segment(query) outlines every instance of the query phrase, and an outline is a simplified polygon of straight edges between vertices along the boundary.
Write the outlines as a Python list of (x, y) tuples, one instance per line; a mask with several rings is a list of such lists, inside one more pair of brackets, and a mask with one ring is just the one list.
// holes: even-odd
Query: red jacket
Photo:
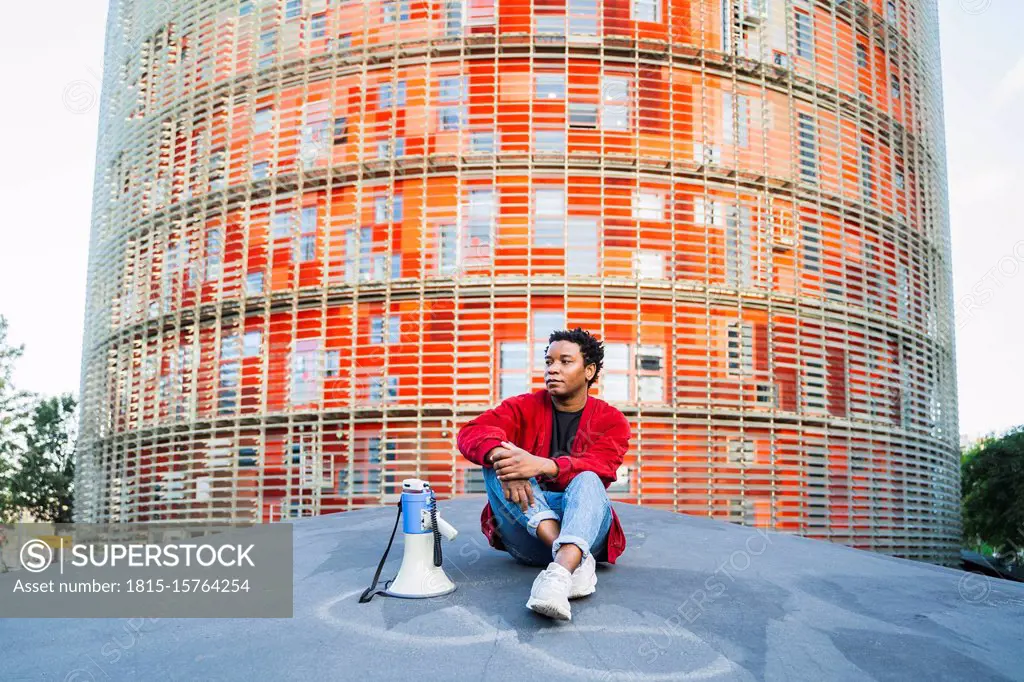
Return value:
[[(458, 450), (471, 462), (484, 467), (484, 458), (490, 450), (507, 440), (537, 456), (549, 458), (553, 411), (552, 400), (546, 388), (511, 397), (476, 417), (461, 428), (457, 437)], [(557, 477), (547, 483), (547, 488), (562, 492), (577, 473), (584, 471), (594, 471), (607, 487), (617, 478), (617, 469), (622, 464), (631, 436), (630, 425), (621, 411), (602, 400), (588, 395), (569, 456), (554, 458), (559, 467)], [(626, 540), (619, 520), (613, 508), (607, 546), (607, 561), (612, 564), (625, 548)], [(489, 501), (481, 515), (482, 530), (493, 548), (505, 550), (497, 531)]]

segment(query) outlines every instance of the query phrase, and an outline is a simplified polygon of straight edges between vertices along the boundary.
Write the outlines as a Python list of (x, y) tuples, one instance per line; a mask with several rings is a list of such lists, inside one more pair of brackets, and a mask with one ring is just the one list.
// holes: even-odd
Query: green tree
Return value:
[(74, 457), (76, 448), (77, 426), (76, 400), (69, 393), (58, 397), (38, 400), (26, 421), (16, 428), (24, 443), (24, 450), (19, 454), (17, 471), (12, 476), (12, 489), (15, 505), (41, 521), (57, 523), (72, 523), (73, 506)]
[(23, 346), (10, 346), (8, 340), (8, 323), (4, 317), (0, 315), (0, 523), (9, 523), (17, 520), (18, 512), (12, 490), (12, 478), (15, 472), (15, 460), (20, 447), (20, 441), (17, 430), (24, 420), (24, 406), (28, 397), (27, 393), (16, 390), (12, 382), (12, 377), (15, 363), (23, 353)]
[(998, 438), (986, 438), (965, 452), (962, 457), (962, 496), (964, 535), (968, 546), (986, 542), (1002, 555), (1019, 556), (1024, 543), (1024, 426), (1017, 428)]

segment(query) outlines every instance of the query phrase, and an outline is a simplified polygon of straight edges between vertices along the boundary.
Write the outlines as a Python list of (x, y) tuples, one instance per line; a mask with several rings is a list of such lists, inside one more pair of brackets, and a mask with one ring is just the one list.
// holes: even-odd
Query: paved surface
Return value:
[[(361, 606), (356, 600), (371, 578), (393, 523), (393, 508), (357, 511), (298, 521), (295, 526), (295, 618), (231, 620), (161, 619), (145, 623), (136, 635), (125, 619), (65, 620), (0, 619), (0, 680), (393, 680), (416, 672), (432, 680), (593, 679), (610, 680), (908, 680), (1024, 680), (1024, 585), (705, 519), (616, 504), (629, 540), (627, 550), (616, 566), (600, 566), (597, 594), (574, 603), (572, 623), (552, 622), (524, 609), (536, 569), (520, 566), (486, 545), (477, 523), (484, 498), (475, 496), (442, 503), (442, 514), (461, 531), (454, 543), (445, 543), (445, 568), (460, 587), (451, 596), (416, 601), (379, 597)], [(393, 578), (401, 558), (399, 536), (381, 578)]]

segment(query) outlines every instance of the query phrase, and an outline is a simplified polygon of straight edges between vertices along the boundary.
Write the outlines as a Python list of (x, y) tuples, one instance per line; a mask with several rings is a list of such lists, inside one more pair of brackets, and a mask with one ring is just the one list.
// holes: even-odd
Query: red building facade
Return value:
[(786, 0), (244, 1), (223, 3), (124, 3), (112, 5), (90, 268), (78, 513), (81, 520), (236, 519), (271, 521), (391, 502), (405, 476), (425, 477), (444, 495), (482, 491), (481, 479), (453, 447), (459, 426), (505, 397), (542, 387), (544, 342), (553, 329), (582, 325), (606, 342), (605, 368), (592, 393), (620, 407), (633, 424), (634, 443), (611, 494), (616, 499), (778, 529), (908, 557), (948, 562), (959, 545), (958, 467), (949, 248), (935, 6), (922, 0), (823, 2)]

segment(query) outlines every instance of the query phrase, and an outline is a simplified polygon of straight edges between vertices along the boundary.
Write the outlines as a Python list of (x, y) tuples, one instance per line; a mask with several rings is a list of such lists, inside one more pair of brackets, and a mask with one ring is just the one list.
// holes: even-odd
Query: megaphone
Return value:
[[(459, 532), (440, 517), (434, 492), (426, 481), (411, 478), (404, 480), (398, 514), (392, 534), (371, 585), (360, 598), (361, 603), (368, 602), (376, 594), (402, 598), (426, 598), (446, 595), (454, 591), (456, 586), (445, 573), (442, 567), (441, 536), (452, 542)], [(402, 562), (397, 576), (387, 583), (383, 591), (374, 591), (385, 561), (392, 545), (399, 520), (403, 520), (404, 549)]]

